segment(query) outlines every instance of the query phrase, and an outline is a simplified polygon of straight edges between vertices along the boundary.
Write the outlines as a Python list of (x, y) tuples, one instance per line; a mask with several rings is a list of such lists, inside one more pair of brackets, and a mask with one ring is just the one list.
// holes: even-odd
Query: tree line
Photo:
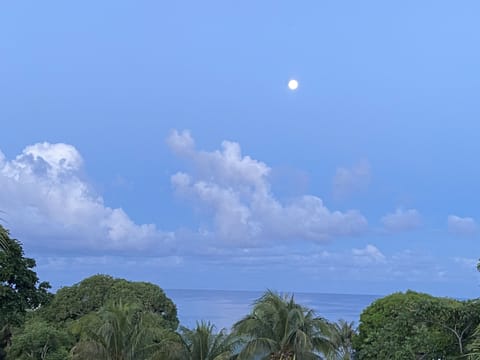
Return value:
[(50, 284), (39, 281), (35, 270), (35, 260), (25, 257), (20, 241), (12, 238), (6, 229), (0, 227), (0, 359), (79, 360), (251, 360), (306, 360), (435, 359), (480, 359), (480, 302), (476, 300), (461, 301), (447, 298), (440, 298), (410, 291), (390, 295), (375, 301), (362, 312), (357, 330), (353, 324), (344, 321), (332, 322), (318, 315), (311, 309), (296, 302), (294, 296), (267, 291), (253, 303), (250, 313), (237, 321), (230, 330), (216, 328), (210, 322), (200, 322), (192, 329), (179, 325), (176, 306), (159, 286), (144, 282), (133, 282), (104, 275), (94, 275), (72, 286), (60, 288), (55, 295), (49, 292)]

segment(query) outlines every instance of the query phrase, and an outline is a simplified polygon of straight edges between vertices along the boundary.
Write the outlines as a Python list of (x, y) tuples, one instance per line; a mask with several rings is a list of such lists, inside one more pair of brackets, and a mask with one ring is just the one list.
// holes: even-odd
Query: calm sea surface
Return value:
[[(229, 329), (237, 321), (250, 312), (252, 302), (261, 296), (263, 292), (249, 291), (191, 290), (165, 290), (167, 296), (171, 298), (177, 306), (178, 316), (182, 325), (189, 327), (193, 327), (197, 321), (204, 320), (209, 321), (216, 325), (217, 329), (225, 328)], [(372, 295), (321, 294), (313, 293), (295, 293), (295, 299), (299, 303), (315, 310), (317, 314), (332, 321), (342, 319), (358, 323), (361, 311), (380, 296)]]

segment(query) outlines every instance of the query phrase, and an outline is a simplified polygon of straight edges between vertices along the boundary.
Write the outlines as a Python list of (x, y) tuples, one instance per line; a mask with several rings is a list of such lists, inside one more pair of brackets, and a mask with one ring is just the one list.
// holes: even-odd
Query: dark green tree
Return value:
[(175, 305), (171, 299), (167, 297), (163, 290), (159, 286), (146, 282), (132, 282), (122, 279), (116, 279), (113, 284), (106, 298), (106, 303), (121, 301), (125, 303), (135, 303), (140, 305), (143, 310), (155, 314), (160, 315), (163, 320), (162, 326), (172, 330), (176, 330), (179, 324), (177, 316), (177, 310)]
[[(477, 325), (477, 326), (471, 338), (470, 342), (467, 346), (468, 359), (471, 360), (480, 360), (480, 325)], [(477, 264), (477, 270), (480, 271), (480, 260)], [(479, 302), (480, 300), (476, 300), (475, 302)]]
[(72, 286), (62, 288), (58, 291), (50, 305), (41, 311), (45, 319), (52, 322), (58, 322), (66, 324), (81, 318), (90, 313), (94, 313), (113, 302), (121, 302), (125, 304), (134, 303), (142, 307), (143, 311), (148, 311), (158, 315), (163, 319), (163, 327), (175, 330), (178, 326), (178, 322), (176, 306), (165, 294), (161, 288), (154, 284), (143, 282), (131, 282), (121, 279), (116, 279), (107, 275), (94, 275)]
[(69, 351), (73, 345), (73, 339), (64, 329), (58, 329), (53, 325), (37, 317), (33, 317), (25, 322), (25, 325), (12, 337), (12, 344), (8, 351), (8, 358), (20, 360), (63, 360), (68, 358)]
[(476, 327), (480, 324), (480, 302), (476, 300), (459, 301), (454, 299), (442, 298), (436, 298), (436, 301), (433, 302), (431, 312), (436, 315), (429, 318), (423, 318), (423, 321), (428, 325), (430, 324), (442, 328), (452, 341), (451, 349), (450, 353), (456, 353), (463, 356), (465, 353), (465, 346), (475, 331)]
[(363, 311), (360, 318), (359, 333), (354, 342), (357, 358), (361, 360), (367, 359), (413, 359), (430, 358), (441, 359), (458, 357), (464, 355), (464, 351), (467, 340), (474, 330), (480, 320), (479, 316), (480, 312), (476, 302), (463, 302), (446, 298), (438, 298), (425, 294), (409, 291), (405, 293), (396, 293), (383, 298), (376, 301)]
[(47, 293), (50, 286), (47, 282), (40, 282), (34, 270), (36, 265), (35, 260), (24, 256), (23, 248), (18, 240), (11, 238), (7, 230), (0, 226), (0, 230), (5, 241), (6, 246), (0, 253), (0, 326), (2, 338), (0, 338), (0, 359), (5, 356), (4, 351), (5, 346), (10, 343), (11, 332), (11, 328), (15, 326), (21, 326), (24, 320), (26, 312), (47, 304), (51, 298), (51, 294)]
[(467, 355), (465, 358), (469, 360), (480, 360), (480, 326), (478, 326), (473, 334), (470, 342), (467, 346)]
[(64, 323), (78, 319), (89, 313), (98, 311), (103, 306), (107, 303), (106, 299), (115, 280), (113, 277), (106, 275), (95, 275), (81, 281), (81, 282), (72, 286), (66, 287), (59, 289), (51, 303), (41, 311), (44, 318), (51, 322), (60, 323)]

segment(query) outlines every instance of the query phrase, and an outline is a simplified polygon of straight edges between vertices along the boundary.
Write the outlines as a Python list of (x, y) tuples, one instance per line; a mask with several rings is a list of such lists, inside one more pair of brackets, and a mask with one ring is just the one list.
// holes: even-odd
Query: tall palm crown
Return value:
[[(466, 359), (471, 360), (480, 360), (480, 324), (476, 329), (472, 336), (472, 338), (470, 344), (468, 344), (467, 349), (468, 352), (466, 356)], [(480, 268), (480, 264), (479, 262), (479, 266)]]
[(1, 224), (0, 227), (0, 250), (6, 250), (8, 246), (8, 241), (9, 235), (8, 237), (8, 232)]
[(339, 320), (338, 322), (329, 324), (328, 335), (329, 340), (331, 345), (331, 352), (325, 357), (329, 360), (349, 360), (353, 359), (353, 347), (352, 342), (354, 337), (356, 333), (355, 327), (353, 322), (347, 322), (344, 320)]
[(245, 345), (239, 354), (239, 359), (301, 360), (320, 359), (321, 353), (330, 351), (330, 345), (327, 336), (328, 323), (322, 318), (316, 317), (314, 311), (297, 304), (292, 296), (285, 295), (283, 296), (268, 290), (262, 297), (255, 302), (251, 313), (234, 325), (233, 329), (235, 334), (245, 337)]
[(235, 337), (227, 335), (224, 329), (217, 333), (215, 333), (215, 327), (208, 322), (202, 322), (196, 324), (196, 329), (191, 330), (185, 327), (181, 327), (181, 335), (185, 349), (183, 358), (187, 360), (224, 360), (230, 358), (235, 347)]
[[(0, 250), (6, 250), (8, 246), (8, 242), (9, 236), (8, 232), (0, 223)], [(5, 221), (1, 216), (0, 218), (0, 222), (4, 223)], [(0, 210), (0, 213), (4, 213), (4, 211)]]
[(100, 310), (98, 314), (99, 319), (92, 319), (94, 323), (100, 324), (100, 327), (93, 331), (87, 329), (83, 340), (78, 343), (72, 350), (72, 359), (77, 360), (88, 360), (92, 359), (105, 360), (141, 360), (163, 358), (168, 349), (177, 339), (171, 331), (162, 328), (158, 326), (159, 322), (155, 314), (142, 312), (137, 306), (128, 304), (127, 305), (119, 303), (108, 306)]

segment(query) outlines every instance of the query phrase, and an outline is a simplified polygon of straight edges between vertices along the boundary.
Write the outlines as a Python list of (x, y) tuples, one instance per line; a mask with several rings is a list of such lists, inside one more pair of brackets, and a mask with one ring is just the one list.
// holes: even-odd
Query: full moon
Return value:
[(299, 85), (297, 80), (293, 79), (292, 79), (288, 82), (288, 86), (290, 90), (295, 90), (298, 88), (298, 84)]

